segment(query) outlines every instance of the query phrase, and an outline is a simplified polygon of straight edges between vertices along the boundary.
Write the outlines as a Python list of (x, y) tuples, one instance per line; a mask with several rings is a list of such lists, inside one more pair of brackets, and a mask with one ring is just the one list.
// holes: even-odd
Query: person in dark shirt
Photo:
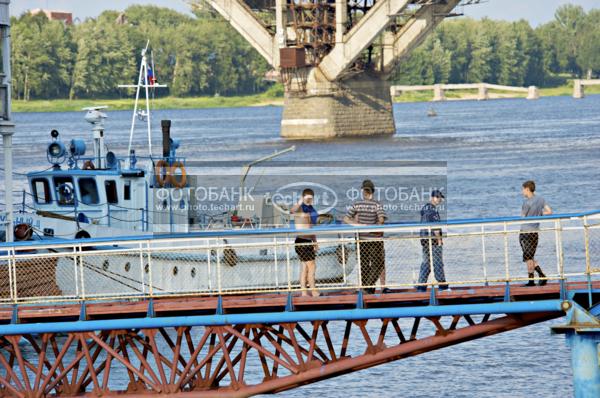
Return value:
[[(441, 228), (431, 228), (431, 237), (427, 228), (420, 231), (423, 260), (421, 265), (418, 283), (424, 285), (427, 281), (433, 265), (434, 277), (440, 284), (438, 289), (443, 290), (448, 289), (444, 272), (443, 255), (443, 241)], [(431, 194), (430, 202), (424, 205), (421, 211), (421, 223), (436, 223), (440, 222), (440, 216), (437, 208), (445, 198), (442, 192), (438, 190), (434, 190)], [(427, 290), (426, 286), (419, 285), (416, 290), (423, 292)]]
[[(367, 287), (363, 290), (370, 295), (375, 292), (374, 286), (379, 278), (382, 286), (385, 286), (385, 252), (382, 232), (363, 232), (359, 234), (359, 240), (358, 245), (360, 252), (361, 286)], [(375, 186), (371, 180), (365, 180), (362, 184), (362, 192), (363, 198), (353, 203), (349, 208), (344, 220), (345, 223), (356, 226), (375, 225), (382, 225), (387, 217), (384, 209), (380, 202), (374, 199)], [(390, 290), (384, 287), (382, 292), (386, 294)]]

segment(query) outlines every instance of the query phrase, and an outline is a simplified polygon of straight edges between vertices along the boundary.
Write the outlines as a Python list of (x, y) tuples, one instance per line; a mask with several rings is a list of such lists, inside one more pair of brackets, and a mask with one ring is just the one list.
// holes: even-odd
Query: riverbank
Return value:
[[(254, 95), (242, 96), (191, 97), (187, 98), (164, 97), (152, 100), (152, 109), (193, 109), (259, 106), (283, 106), (283, 91), (281, 86), (275, 86), (264, 93)], [(91, 100), (87, 99), (67, 100), (56, 99), (52, 100), (35, 100), (27, 101), (13, 100), (13, 112), (60, 112), (79, 111), (85, 107), (105, 105), (112, 110), (131, 110), (133, 101), (130, 97), (121, 99)], [(431, 101), (433, 93), (426, 92), (410, 92), (394, 98), (394, 102), (424, 102)], [(561, 96), (572, 96), (573, 87), (569, 85), (552, 88), (540, 88), (540, 97)], [(448, 100), (475, 100), (477, 96), (477, 90), (450, 90), (445, 93)], [(521, 93), (494, 91), (489, 91), (489, 99), (510, 98), (525, 98), (527, 94)], [(589, 86), (585, 88), (586, 94), (600, 94), (600, 86)]]

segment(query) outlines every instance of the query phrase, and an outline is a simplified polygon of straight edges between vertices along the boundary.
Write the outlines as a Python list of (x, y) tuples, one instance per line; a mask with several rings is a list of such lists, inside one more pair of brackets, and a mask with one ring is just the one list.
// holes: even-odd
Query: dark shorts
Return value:
[(538, 233), (521, 233), (519, 236), (519, 242), (521, 246), (523, 253), (523, 262), (530, 261), (528, 260), (533, 260), (535, 255), (538, 244)]
[(316, 254), (313, 240), (299, 237), (295, 238), (295, 251), (302, 262), (312, 261), (315, 260)]
[(371, 287), (375, 285), (380, 277), (385, 268), (385, 251), (384, 242), (381, 240), (374, 240), (366, 239), (359, 242), (360, 254), (361, 281), (362, 285)]

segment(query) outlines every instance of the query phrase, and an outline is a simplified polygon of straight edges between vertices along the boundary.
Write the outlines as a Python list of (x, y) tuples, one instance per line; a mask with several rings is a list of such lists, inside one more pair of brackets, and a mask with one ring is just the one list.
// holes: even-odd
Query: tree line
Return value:
[[(225, 21), (213, 12), (200, 8), (195, 10), (193, 15), (185, 15), (169, 9), (152, 6), (131, 6), (122, 14), (115, 11), (106, 11), (97, 17), (69, 26), (57, 21), (49, 21), (44, 14), (33, 15), (26, 13), (12, 19), (12, 49), (13, 95), (15, 99), (115, 97), (128, 94), (117, 88), (118, 84), (134, 82), (137, 77), (140, 51), (150, 39), (158, 81), (169, 85), (168, 94), (178, 97), (208, 95), (241, 95), (261, 92), (268, 88), (263, 76), (270, 68), (259, 54)], [(563, 84), (568, 77), (600, 74), (600, 9), (585, 12), (581, 7), (567, 5), (557, 9), (554, 20), (534, 29), (527, 21), (509, 22), (486, 19), (476, 20), (465, 18), (444, 21), (412, 54), (401, 62), (392, 78), (396, 83), (411, 84), (482, 82), (521, 86), (534, 85), (545, 87)]]
[(591, 77), (600, 73), (600, 8), (586, 13), (582, 7), (566, 4), (557, 9), (554, 20), (533, 29), (527, 21), (508, 22), (485, 19), (479, 21), (467, 18), (445, 21), (407, 59), (401, 62), (394, 75), (394, 81), (403, 84), (468, 83), (483, 82), (506, 85), (523, 86), (535, 85), (545, 87), (561, 85), (570, 77)]
[(249, 94), (264, 91), (266, 84), (263, 77), (269, 67), (259, 54), (225, 21), (211, 12), (197, 10), (195, 16), (181, 14), (170, 9), (151, 6), (130, 6), (122, 14), (115, 11), (105, 11), (101, 15), (70, 26), (58, 21), (49, 21), (45, 15), (26, 13), (12, 20), (12, 55), (13, 95), (15, 99), (114, 97), (128, 94), (116, 85), (134, 83), (137, 78), (141, 51), (149, 39), (157, 82), (169, 84), (168, 93), (174, 96), (229, 95)]

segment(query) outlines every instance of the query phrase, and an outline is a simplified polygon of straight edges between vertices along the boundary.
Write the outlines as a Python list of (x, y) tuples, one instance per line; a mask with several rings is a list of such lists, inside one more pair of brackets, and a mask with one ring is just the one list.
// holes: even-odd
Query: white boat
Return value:
[[(14, 214), (16, 240), (40, 239), (59, 242), (63, 240), (114, 237), (188, 235), (204, 231), (248, 230), (259, 228), (287, 228), (291, 226), (289, 213), (280, 206), (275, 206), (268, 196), (253, 197), (251, 206), (245, 206), (246, 197), (240, 197), (240, 211), (223, 213), (218, 221), (210, 221), (193, 206), (194, 199), (190, 193), (200, 180), (185, 175), (186, 160), (176, 154), (180, 143), (171, 137), (171, 123), (168, 119), (161, 122), (163, 140), (161, 156), (152, 153), (149, 91), (163, 86), (148, 77), (148, 48), (143, 53), (137, 85), (120, 86), (136, 89), (128, 155), (122, 158), (106, 147), (105, 107), (86, 108), (85, 120), (91, 124), (94, 146), (92, 156), (88, 155), (84, 140), (74, 139), (69, 143), (62, 143), (59, 131), (52, 130), (50, 142), (47, 147), (47, 157), (51, 167), (41, 171), (32, 171), (27, 174), (29, 189), (23, 196), (31, 198), (31, 204)], [(248, 236), (230, 242), (217, 236), (212, 238), (212, 245), (224, 247), (219, 253), (187, 247), (179, 254), (177, 239), (173, 240), (171, 248), (162, 253), (153, 253), (144, 272), (132, 272), (130, 255), (121, 252), (127, 247), (96, 248), (96, 252), (104, 254), (86, 257), (85, 268), (86, 286), (135, 292), (148, 288), (143, 274), (153, 272), (152, 287), (156, 292), (209, 290), (217, 285), (224, 290), (247, 285), (249, 275), (263, 274), (261, 286), (270, 285), (277, 287), (280, 281), (289, 280), (286, 268), (277, 269), (277, 255), (298, 263), (298, 270), (293, 271), (298, 278), (300, 262), (289, 240), (284, 252), (274, 254), (272, 237)], [(319, 252), (316, 279), (322, 283), (342, 283), (355, 266), (355, 249), (353, 243), (345, 246), (322, 246)], [(73, 264), (69, 259), (62, 258), (55, 264), (41, 264), (46, 270), (49, 265), (56, 268), (56, 286), (64, 294), (69, 294), (75, 278)], [(138, 158), (132, 143), (137, 118), (147, 123), (149, 158)], [(295, 149), (293, 147), (250, 163), (244, 169), (241, 185), (253, 165)], [(145, 94), (146, 109), (140, 119), (139, 101), (141, 93)], [(222, 261), (228, 265), (215, 272), (217, 263)], [(30, 268), (32, 276), (37, 274), (33, 263)], [(332, 216), (321, 218), (331, 223)], [(178, 203), (172, 203), (175, 196)]]

